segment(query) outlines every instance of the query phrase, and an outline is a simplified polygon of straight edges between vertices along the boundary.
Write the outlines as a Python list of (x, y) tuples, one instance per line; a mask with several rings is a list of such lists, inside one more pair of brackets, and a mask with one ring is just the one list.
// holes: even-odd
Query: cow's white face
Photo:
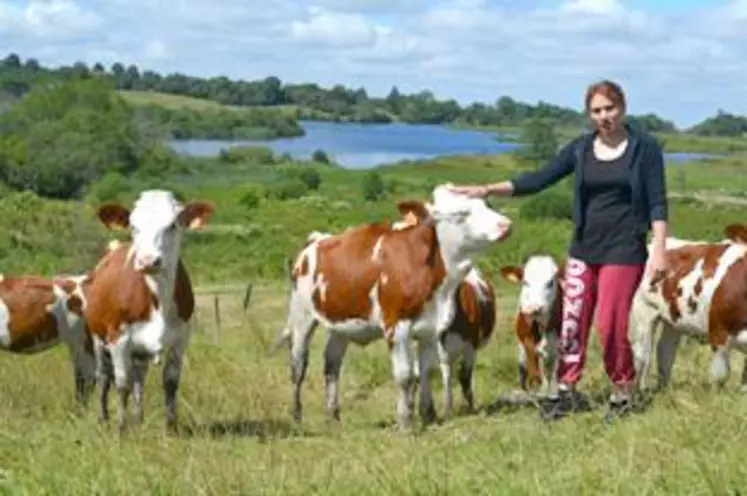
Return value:
[(439, 238), (442, 243), (452, 245), (458, 252), (469, 254), (480, 252), (493, 243), (504, 241), (510, 234), (512, 229), (512, 221), (506, 216), (490, 208), (482, 199), (472, 198), (454, 193), (447, 189), (447, 185), (436, 187), (433, 193), (433, 203), (427, 206), (430, 215), (438, 225)]
[(533, 318), (542, 320), (549, 318), (553, 304), (558, 295), (562, 275), (558, 265), (552, 256), (546, 255), (536, 255), (529, 258), (523, 267), (505, 266), (500, 269), (501, 275), (506, 279), (520, 285), (520, 290), (518, 304), (520, 312)]
[(178, 258), (182, 229), (198, 229), (204, 225), (214, 209), (210, 204), (200, 201), (182, 205), (169, 190), (148, 190), (142, 192), (136, 201), (132, 213), (120, 205), (106, 204), (99, 209), (99, 217), (104, 224), (111, 228), (129, 228), (132, 235), (132, 249), (133, 263), (135, 270), (151, 274), (175, 268)]

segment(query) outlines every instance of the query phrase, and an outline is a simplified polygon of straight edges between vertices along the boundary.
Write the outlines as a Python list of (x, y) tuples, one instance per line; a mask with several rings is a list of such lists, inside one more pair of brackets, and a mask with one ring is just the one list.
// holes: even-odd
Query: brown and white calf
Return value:
[[(387, 223), (376, 223), (357, 226), (338, 234), (318, 233), (308, 239), (306, 245), (294, 259), (287, 321), (281, 336), (289, 341), (291, 372), (293, 387), (292, 411), (296, 421), (301, 421), (302, 411), (300, 395), (308, 364), (309, 340), (319, 323), (329, 332), (325, 351), (325, 370), (328, 413), (335, 417), (340, 413), (337, 404), (337, 384), (342, 358), (349, 342), (364, 346), (384, 336), (387, 340), (394, 379), (398, 388), (397, 419), (399, 427), (409, 427), (413, 413), (415, 380), (420, 377), (420, 411), (424, 421), (429, 421), (434, 411), (427, 373), (439, 353), (445, 353), (445, 336), (457, 313), (456, 295), (460, 285), (471, 269), (474, 257), (490, 246), (505, 239), (511, 233), (511, 221), (505, 216), (489, 208), (484, 201), (456, 195), (443, 186), (434, 189), (432, 203), (402, 202), (397, 206), (403, 215), (413, 214), (419, 218), (415, 226), (402, 229)], [(415, 362), (410, 347), (412, 338), (419, 344), (418, 374), (414, 373)]]
[[(699, 341), (709, 343), (713, 352), (710, 367), (710, 380), (721, 387), (728, 379), (730, 351), (735, 348), (747, 354), (747, 243), (747, 226), (732, 224), (725, 229), (726, 239), (716, 242), (668, 239), (666, 255), (670, 270), (666, 276), (652, 279), (649, 275), (644, 276), (634, 298), (630, 319), (629, 334), (635, 357), (639, 389), (644, 389), (650, 366), (654, 337), (661, 330), (656, 349), (659, 387), (663, 388), (668, 386), (677, 350), (682, 336), (692, 337)], [(747, 361), (742, 376), (742, 389), (747, 392)]]
[[(553, 256), (545, 254), (528, 256), (521, 267), (515, 266), (505, 266), (500, 269), (501, 275), (510, 282), (520, 285), (519, 294), (513, 324), (517, 339), (519, 378), (521, 388), (527, 390), (532, 386), (540, 384), (539, 394), (543, 396), (557, 396), (558, 392), (557, 370), (558, 364), (558, 353), (557, 349), (561, 328), (564, 297), (573, 298), (571, 287), (571, 294), (565, 295), (563, 290), (565, 265), (557, 262)], [(570, 300), (565, 309), (572, 312), (573, 304)]]
[(85, 406), (90, 392), (95, 384), (95, 362), (91, 342), (86, 332), (82, 312), (82, 298), (79, 285), (82, 277), (73, 276), (48, 278), (28, 275), (9, 277), (0, 275), (0, 348), (15, 354), (29, 355), (43, 352), (63, 342), (68, 349), (72, 367), (76, 393), (76, 399), (79, 406)]
[(164, 358), (162, 380), (165, 395), (167, 428), (177, 428), (176, 395), (179, 384), (184, 354), (190, 340), (191, 330), (188, 324), (194, 312), (194, 296), (190, 278), (179, 254), (183, 230), (201, 228), (213, 211), (213, 206), (200, 200), (182, 205), (169, 191), (150, 190), (141, 192), (131, 212), (121, 205), (107, 204), (99, 208), (98, 217), (109, 228), (130, 229), (132, 241), (113, 246), (89, 274), (83, 285), (85, 297), (84, 315), (94, 342), (101, 388), (101, 420), (108, 420), (108, 393), (113, 379), (119, 394), (118, 423), (120, 430), (125, 428), (128, 394), (133, 393), (136, 419), (139, 423), (143, 420), (142, 395), (149, 362), (159, 363)]

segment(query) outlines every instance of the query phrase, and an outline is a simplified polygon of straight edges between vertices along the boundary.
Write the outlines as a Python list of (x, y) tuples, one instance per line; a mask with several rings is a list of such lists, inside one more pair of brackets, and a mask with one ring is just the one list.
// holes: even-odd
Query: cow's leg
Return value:
[(558, 336), (554, 333), (549, 331), (544, 337), (541, 343), (539, 353), (541, 358), (542, 390), (542, 395), (549, 398), (557, 398), (559, 395), (558, 370), (559, 365), (558, 348)]
[(522, 390), (527, 391), (528, 389), (528, 378), (527, 359), (527, 355), (523, 343), (517, 343), (517, 359), (518, 367), (519, 383)]
[(712, 332), (711, 343), (713, 351), (712, 359), (710, 365), (709, 374), (711, 382), (716, 384), (720, 388), (724, 386), (728, 378), (730, 370), (730, 354), (733, 338), (725, 333)]
[(418, 340), (418, 356), (416, 361), (413, 365), (414, 378), (419, 382), (420, 391), (419, 392), (419, 411), (423, 425), (428, 425), (436, 420), (436, 414), (429, 377), (429, 372), (432, 367), (437, 355), (435, 340), (424, 338)]
[(144, 419), (143, 404), (143, 399), (144, 387), (148, 369), (149, 362), (146, 358), (137, 356), (139, 357), (133, 357), (132, 364), (132, 384), (133, 406), (134, 415), (137, 423), (142, 424)]
[(173, 344), (168, 348), (163, 365), (162, 374), (162, 385), (164, 393), (166, 430), (171, 433), (176, 433), (178, 429), (177, 398), (177, 394), (180, 382), (185, 353), (191, 339), (191, 327), (186, 323), (180, 323), (173, 331), (177, 337)]
[(629, 317), (628, 332), (629, 340), (631, 344), (636, 372), (636, 382), (635, 389), (642, 392), (646, 387), (646, 382), (650, 369), (653, 344), (657, 329), (661, 322), (656, 310), (646, 304), (641, 293), (644, 289), (639, 289), (634, 296)]
[(662, 329), (657, 345), (657, 357), (658, 379), (658, 385), (659, 389), (664, 389), (668, 387), (671, 376), (671, 372), (674, 364), (681, 337), (681, 333), (676, 330), (673, 326), (663, 321), (659, 321)]
[(452, 366), (457, 356), (462, 349), (463, 342), (461, 338), (458, 334), (450, 332), (445, 332), (440, 337), (437, 348), (440, 367), (442, 376), (443, 386), (444, 417), (449, 418), (453, 416), (453, 401)]
[(114, 374), (114, 380), (118, 393), (119, 404), (118, 405), (118, 426), (121, 434), (126, 428), (127, 407), (131, 388), (132, 359), (130, 341), (130, 336), (127, 334), (121, 334), (114, 342), (109, 344), (108, 349), (111, 356)]
[(475, 405), (473, 387), (473, 377), (476, 364), (476, 351), (472, 343), (466, 341), (464, 344), (462, 359), (460, 366), (458, 378), (461, 387), (464, 404), (464, 408), (466, 412), (471, 413), (475, 412)]
[(76, 404), (79, 409), (83, 410), (87, 407), (89, 398), (95, 386), (96, 380), (96, 359), (92, 350), (86, 347), (85, 342), (82, 338), (80, 341), (69, 341), (67, 344), (74, 374), (76, 398)]
[(339, 380), (342, 363), (348, 346), (348, 341), (342, 337), (336, 331), (329, 331), (324, 353), (324, 376), (325, 380), (326, 412), (328, 421), (340, 421), (339, 393)]
[(398, 389), (397, 412), (397, 419), (398, 427), (402, 430), (408, 430), (412, 425), (414, 402), (414, 388), (415, 384), (414, 373), (414, 363), (410, 342), (410, 321), (400, 321), (384, 335), (390, 335), (389, 344), (393, 376)]
[(292, 415), (295, 422), (300, 423), (302, 420), (302, 413), (301, 390), (307, 372), (310, 341), (318, 324), (310, 312), (304, 312), (300, 319), (292, 325), (289, 344), (291, 380), (293, 385), (292, 398)]
[(737, 333), (735, 341), (735, 346), (742, 354), (743, 363), (742, 370), (740, 385), (740, 393), (747, 393), (747, 328)]
[(93, 340), (94, 355), (96, 360), (96, 375), (100, 388), (100, 413), (99, 420), (106, 423), (109, 419), (108, 398), (110, 388), (114, 377), (113, 366), (110, 353), (106, 349), (104, 342), (99, 337), (94, 337)]

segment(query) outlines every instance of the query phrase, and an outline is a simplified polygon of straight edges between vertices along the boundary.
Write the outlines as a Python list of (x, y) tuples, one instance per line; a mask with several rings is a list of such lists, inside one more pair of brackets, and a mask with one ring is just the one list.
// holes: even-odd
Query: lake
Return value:
[[(503, 134), (492, 132), (453, 129), (443, 125), (406, 124), (402, 123), (382, 124), (344, 123), (309, 121), (301, 121), (300, 124), (306, 132), (305, 136), (268, 141), (222, 140), (174, 140), (171, 145), (181, 153), (196, 156), (217, 156), (221, 149), (245, 145), (268, 147), (278, 154), (287, 153), (297, 159), (308, 159), (315, 150), (322, 150), (343, 168), (362, 169), (409, 160), (420, 160), (452, 155), (486, 155), (510, 152), (523, 145), (518, 143), (500, 140)], [(669, 163), (680, 163), (708, 157), (708, 154), (690, 153), (665, 153), (665, 160)]]

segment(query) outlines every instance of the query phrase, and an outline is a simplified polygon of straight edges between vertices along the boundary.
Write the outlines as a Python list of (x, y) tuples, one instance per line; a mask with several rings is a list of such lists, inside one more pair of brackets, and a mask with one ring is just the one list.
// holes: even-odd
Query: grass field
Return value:
[[(158, 105), (174, 109), (185, 108), (195, 110), (211, 110), (222, 109), (243, 110), (250, 107), (242, 107), (238, 106), (224, 105), (212, 100), (196, 98), (179, 95), (148, 91), (120, 90), (118, 92), (124, 99), (133, 104), (138, 105)], [(309, 111), (296, 105), (276, 105), (278, 106), (266, 107), (281, 112), (297, 115), (299, 111)], [(313, 111), (319, 114), (324, 114), (323, 112), (317, 111)]]
[[(565, 250), (569, 223), (555, 219), (526, 220), (521, 214), (525, 200), (490, 200), (518, 221), (512, 238), (479, 259), (497, 288), (500, 302), (495, 338), (479, 356), (474, 386), (481, 413), (460, 417), (408, 436), (393, 430), (395, 391), (384, 344), (348, 350), (341, 380), (342, 424), (330, 427), (324, 423), (322, 357), (324, 330), (318, 328), (303, 394), (305, 422), (299, 429), (290, 424), (290, 377), (285, 350), (272, 354), (266, 350), (284, 320), (286, 287), (272, 272), (311, 229), (337, 230), (358, 222), (395, 216), (394, 201), (407, 197), (425, 198), (432, 184), (443, 181), (476, 182), (501, 179), (516, 172), (510, 156), (441, 159), (424, 164), (407, 164), (379, 170), (390, 191), (379, 201), (363, 202), (359, 183), (367, 173), (320, 167), (323, 180), (319, 189), (292, 200), (263, 199), (250, 210), (240, 202), (247, 189), (275, 184), (278, 165), (205, 163), (206, 175), (167, 182), (190, 198), (208, 198), (217, 203), (216, 228), (185, 237), (183, 251), (199, 289), (195, 336), (187, 354), (178, 402), (183, 433), (175, 439), (164, 434), (160, 367), (152, 367), (147, 382), (144, 426), (120, 440), (113, 423), (108, 430), (98, 425), (96, 400), (80, 418), (73, 414), (73, 387), (65, 348), (30, 357), (2, 355), (0, 369), (0, 493), (37, 495), (94, 494), (352, 494), (415, 494), (419, 495), (530, 494), (741, 494), (747, 486), (747, 468), (742, 450), (744, 399), (737, 391), (742, 358), (734, 353), (732, 378), (724, 392), (712, 392), (706, 385), (709, 350), (705, 347), (683, 347), (674, 369), (672, 392), (655, 396), (651, 410), (607, 427), (601, 422), (607, 385), (594, 335), (582, 388), (596, 399), (598, 408), (551, 425), (542, 424), (533, 408), (492, 411), (489, 407), (499, 395), (517, 388), (515, 340), (508, 325), (517, 290), (497, 277), (496, 267), (538, 247), (558, 254)], [(17, 270), (77, 263), (65, 255), (83, 247), (81, 238), (95, 245), (103, 242), (99, 231), (73, 233), (69, 224), (91, 215), (74, 204), (63, 207), (46, 201), (32, 206), (24, 199), (0, 200), (1, 227), (10, 234), (0, 249), (5, 261), (17, 260)], [(693, 199), (671, 203), (673, 235), (720, 239), (724, 224), (745, 219), (744, 206)], [(742, 187), (747, 166), (735, 159), (685, 167), (685, 194), (719, 194)], [(221, 327), (215, 326), (213, 289), (228, 285), (237, 289), (220, 295)], [(247, 313), (240, 310), (246, 281), (256, 283)], [(442, 386), (434, 369), (432, 382), (439, 412)], [(676, 192), (677, 168), (670, 168), (671, 189)], [(25, 255), (12, 254), (23, 246)]]
[[(341, 381), (342, 425), (327, 427), (323, 419), (321, 357), (322, 335), (316, 335), (304, 395), (305, 425), (297, 430), (290, 424), (287, 407), (290, 393), (285, 353), (268, 354), (265, 349), (281, 322), (284, 306), (284, 287), (272, 285), (256, 288), (247, 314), (242, 316), (239, 293), (221, 297), (223, 317), (220, 333), (215, 328), (211, 294), (200, 295), (197, 328), (184, 371), (180, 400), (183, 433), (178, 439), (164, 436), (159, 370), (151, 369), (146, 394), (145, 426), (119, 441), (115, 428), (103, 429), (96, 422), (96, 402), (82, 419), (71, 415), (71, 387), (66, 357), (61, 347), (37, 357), (5, 357), (0, 363), (0, 394), (5, 400), (0, 415), (0, 488), (4, 494), (462, 494), (737, 494), (747, 480), (739, 443), (744, 428), (740, 417), (743, 401), (732, 384), (727, 393), (713, 394), (703, 386), (708, 356), (704, 348), (684, 349), (675, 370), (674, 394), (658, 397), (650, 411), (609, 427), (601, 423), (602, 409), (543, 426), (533, 409), (493, 412), (458, 418), (415, 435), (402, 435), (390, 429), (395, 398), (382, 343), (349, 350)], [(516, 385), (514, 342), (507, 323), (514, 299), (503, 291), (495, 340), (480, 356), (475, 388), (479, 404), (484, 407)], [(594, 341), (584, 388), (600, 396), (606, 387)], [(435, 395), (442, 391), (434, 375)]]

